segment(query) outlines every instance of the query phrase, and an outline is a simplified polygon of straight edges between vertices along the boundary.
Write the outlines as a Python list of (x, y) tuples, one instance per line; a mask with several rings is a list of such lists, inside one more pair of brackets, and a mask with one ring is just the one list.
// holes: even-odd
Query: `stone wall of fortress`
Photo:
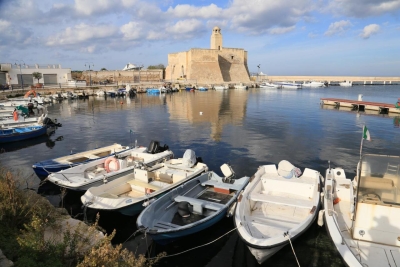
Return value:
[(201, 84), (212, 84), (233, 83), (237, 83), (241, 82), (246, 83), (250, 82), (250, 77), (247, 65), (247, 51), (235, 48), (223, 48), (222, 50), (210, 49), (194, 49), (184, 52), (168, 54), (168, 65), (166, 69), (166, 79), (177, 79), (181, 78), (189, 80), (195, 80)]
[(163, 80), (163, 70), (157, 69), (151, 69), (149, 70), (142, 70), (140, 71), (136, 70), (124, 71), (120, 70), (110, 71), (83, 71), (80, 77), (77, 77), (77, 79), (86, 80), (89, 84), (90, 78), (92, 81), (92, 83), (97, 83), (103, 81), (107, 79), (112, 82), (126, 83), (130, 83), (135, 82), (135, 83), (142, 82), (159, 82)]

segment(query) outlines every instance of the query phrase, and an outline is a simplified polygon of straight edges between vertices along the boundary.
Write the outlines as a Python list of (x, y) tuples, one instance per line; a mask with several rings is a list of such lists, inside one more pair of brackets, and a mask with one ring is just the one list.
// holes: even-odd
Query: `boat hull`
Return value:
[[(12, 132), (14, 133), (7, 134), (6, 130), (0, 130), (0, 143), (7, 143), (21, 141), (37, 137), (43, 135), (47, 133), (47, 127), (45, 126), (43, 126), (39, 128), (28, 132), (18, 133)], [(1, 133), (5, 133), (3, 134), (1, 134)]]
[(226, 217), (227, 212), (227, 208), (225, 208), (217, 215), (202, 223), (187, 229), (179, 231), (157, 234), (153, 234), (149, 233), (149, 234), (154, 241), (162, 245), (165, 245), (176, 240), (184, 237), (201, 231), (207, 229), (207, 228), (212, 226), (220, 221), (225, 217)]

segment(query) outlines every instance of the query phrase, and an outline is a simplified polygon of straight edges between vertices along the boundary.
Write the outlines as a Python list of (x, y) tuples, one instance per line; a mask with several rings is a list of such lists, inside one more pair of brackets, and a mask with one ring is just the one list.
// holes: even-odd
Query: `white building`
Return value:
[[(45, 85), (54, 85), (62, 83), (67, 83), (71, 78), (71, 69), (61, 68), (61, 65), (57, 64), (49, 65), (37, 65), (39, 64), (32, 65), (22, 64), (0, 63), (0, 84), (17, 85), (21, 86), (22, 85), (27, 86), (33, 85), (39, 82)], [(34, 78), (32, 73), (37, 72), (42, 73), (42, 78), (38, 80)]]

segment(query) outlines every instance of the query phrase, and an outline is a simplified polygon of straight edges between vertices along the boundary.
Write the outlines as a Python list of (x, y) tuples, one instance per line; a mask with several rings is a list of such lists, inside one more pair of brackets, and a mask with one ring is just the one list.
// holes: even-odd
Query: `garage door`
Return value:
[(4, 73), (0, 72), (0, 83), (1, 85), (6, 84), (7, 84), (6, 77), (6, 73)]
[(44, 74), (43, 76), (44, 80), (44, 84), (46, 85), (53, 84), (57, 84), (57, 74)]
[[(25, 85), (32, 85), (33, 83), (33, 78), (32, 74), (23, 74), (22, 77), (24, 86)], [(17, 75), (18, 79), (18, 84), (21, 85), (21, 75), (19, 74)]]

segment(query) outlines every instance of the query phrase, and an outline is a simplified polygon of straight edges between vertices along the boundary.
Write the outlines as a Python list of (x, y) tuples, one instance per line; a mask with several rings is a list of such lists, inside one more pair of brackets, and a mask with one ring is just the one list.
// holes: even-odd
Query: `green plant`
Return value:
[(37, 78), (37, 83), (39, 83), (39, 81), (42, 77), (42, 73), (38, 72), (33, 72), (32, 75), (36, 80)]

